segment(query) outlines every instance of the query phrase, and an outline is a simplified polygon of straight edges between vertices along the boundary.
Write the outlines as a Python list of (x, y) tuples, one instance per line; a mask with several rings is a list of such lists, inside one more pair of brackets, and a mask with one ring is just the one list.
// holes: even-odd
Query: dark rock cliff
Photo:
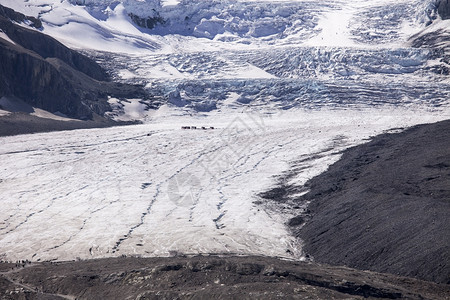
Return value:
[(450, 0), (441, 0), (438, 7), (438, 12), (442, 19), (450, 19)]
[[(23, 99), (32, 106), (44, 109), (53, 112), (61, 112), (69, 116), (84, 119), (88, 119), (92, 117), (91, 111), (79, 101), (78, 95), (74, 92), (70, 82), (63, 77), (50, 63), (37, 55), (18, 46), (14, 46), (4, 41), (0, 40), (0, 96), (14, 96)], [(0, 19), (0, 27), (3, 20)]]

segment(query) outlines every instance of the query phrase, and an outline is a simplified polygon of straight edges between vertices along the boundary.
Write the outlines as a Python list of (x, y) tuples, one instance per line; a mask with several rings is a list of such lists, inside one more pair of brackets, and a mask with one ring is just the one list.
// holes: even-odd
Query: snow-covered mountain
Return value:
[[(43, 21), (43, 32), (97, 59), (117, 81), (145, 84), (153, 97), (148, 101), (184, 108), (188, 110), (205, 112), (225, 107), (231, 110), (264, 106), (267, 110), (320, 105), (372, 105), (373, 96), (377, 97), (377, 103), (413, 105), (447, 106), (449, 83), (448, 78), (449, 62), (442, 50), (442, 45), (429, 45), (417, 42), (421, 32), (438, 31), (441, 37), (448, 36), (449, 20), (442, 20), (437, 14), (438, 1), (351, 1), (168, 1), (99, 1), (89, 0), (53, 1), (43, 0), (29, 1), (3, 0), (2, 3), (26, 14), (38, 17)], [(151, 105), (143, 103), (124, 109), (128, 102), (112, 99), (111, 103), (116, 111), (111, 115), (118, 119), (145, 119), (152, 114), (141, 110)], [(124, 112), (140, 108), (131, 115)], [(421, 48), (412, 48), (413, 44)]]
[[(448, 36), (449, 20), (443, 20), (437, 15), (438, 1), (379, 1), (239, 1), (235, 0), (219, 1), (105, 1), (85, 0), (55, 1), (42, 0), (30, 1), (3, 0), (2, 3), (28, 15), (39, 17), (43, 22), (43, 32), (56, 38), (67, 45), (83, 51), (98, 60), (116, 80), (147, 85), (149, 93), (153, 95), (152, 105), (133, 105), (134, 109), (153, 106), (156, 97), (161, 105), (166, 103), (196, 111), (211, 111), (225, 105), (234, 109), (240, 106), (277, 108), (304, 107), (316, 102), (318, 97), (323, 105), (337, 103), (370, 104), (371, 93), (360, 93), (365, 89), (379, 97), (379, 102), (423, 105), (432, 99), (432, 107), (446, 105), (449, 87), (448, 74), (449, 64), (441, 45), (428, 46), (420, 40), (420, 32), (438, 31), (441, 37)], [(111, 100), (116, 111), (112, 116), (121, 119), (131, 118), (124, 113), (127, 102)], [(150, 114), (143, 111), (133, 113), (142, 119)], [(238, 100), (228, 106), (230, 97)], [(410, 48), (413, 44), (421, 48)]]
[[(0, 198), (5, 199), (0, 215), (0, 255), (8, 259), (65, 259), (112, 256), (127, 254), (154, 256), (178, 253), (239, 253), (304, 258), (299, 241), (294, 238), (283, 224), (291, 214), (290, 207), (263, 206), (258, 194), (276, 183), (281, 174), (290, 170), (293, 161), (302, 161), (297, 174), (288, 177), (298, 185), (323, 171), (340, 156), (341, 151), (386, 130), (445, 119), (450, 117), (449, 44), (450, 20), (444, 20), (436, 13), (440, 1), (431, 0), (241, 1), (188, 1), (0, 0), (1, 4), (42, 20), (42, 32), (96, 60), (118, 82), (143, 84), (149, 98), (108, 96), (112, 111), (105, 115), (117, 120), (141, 120), (143, 125), (126, 127), (2, 138), (1, 156)], [(181, 130), (182, 126), (205, 126), (204, 130)], [(297, 206), (296, 211), (307, 210)]]

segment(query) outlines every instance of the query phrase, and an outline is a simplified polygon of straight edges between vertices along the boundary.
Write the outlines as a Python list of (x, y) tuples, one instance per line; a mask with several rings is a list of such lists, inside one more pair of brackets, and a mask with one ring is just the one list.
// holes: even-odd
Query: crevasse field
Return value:
[[(432, 49), (411, 47), (411, 35), (450, 28), (450, 20), (444, 21), (432, 14), (435, 1), (378, 0), (362, 1), (222, 1), (93, 1), (1, 0), (0, 3), (28, 15), (40, 16), (44, 25), (44, 32), (96, 59), (118, 81), (144, 84), (153, 97), (149, 100), (109, 98), (113, 109), (109, 116), (118, 120), (141, 120), (143, 125), (27, 135), (0, 138), (0, 259), (67, 260), (127, 255), (168, 256), (179, 254), (214, 253), (253, 254), (303, 259), (302, 244), (291, 235), (285, 224), (291, 216), (307, 208), (307, 204), (295, 208), (272, 204), (260, 198), (260, 193), (276, 185), (279, 179), (295, 167), (294, 175), (287, 177), (298, 186), (323, 171), (339, 158), (342, 150), (364, 142), (372, 136), (418, 124), (450, 118), (450, 78), (440, 71), (449, 66), (440, 59), (443, 53)], [(166, 21), (151, 28), (139, 28), (132, 23), (129, 13), (141, 17), (160, 17)], [(197, 130), (180, 128), (197, 125)]]

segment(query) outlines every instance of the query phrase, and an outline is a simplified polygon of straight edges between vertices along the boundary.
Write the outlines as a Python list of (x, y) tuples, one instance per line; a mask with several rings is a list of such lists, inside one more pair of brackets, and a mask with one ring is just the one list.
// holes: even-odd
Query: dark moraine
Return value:
[(0, 263), (0, 299), (208, 299), (391, 299), (444, 299), (450, 292), (449, 286), (391, 275), (360, 271), (343, 267), (335, 267), (303, 262), (295, 262), (266, 257), (239, 257), (198, 256), (194, 257), (150, 258), (114, 258), (72, 262), (20, 264), (10, 263)]
[(341, 159), (330, 167), (328, 171), (310, 180), (306, 185), (311, 190), (298, 201), (310, 200), (308, 215), (302, 216), (306, 222), (290, 222), (291, 227), (297, 236), (304, 241), (304, 250), (317, 262), (402, 275), (442, 283), (450, 284), (450, 119), (439, 123), (417, 126), (398, 133), (385, 134), (375, 137), (372, 141), (345, 151)]

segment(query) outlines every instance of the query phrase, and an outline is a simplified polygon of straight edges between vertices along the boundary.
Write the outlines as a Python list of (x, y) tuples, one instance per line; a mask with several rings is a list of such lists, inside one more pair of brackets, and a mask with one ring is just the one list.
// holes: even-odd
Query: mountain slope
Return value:
[[(107, 101), (108, 96), (123, 97), (135, 97), (146, 98), (145, 93), (140, 87), (107, 82), (108, 78), (104, 70), (92, 60), (66, 47), (54, 39), (39, 32), (14, 23), (14, 21), (27, 19), (21, 14), (14, 14), (6, 8), (0, 6), (0, 30), (4, 33), (0, 38), (0, 96), (15, 97), (20, 98), (32, 106), (52, 112), (58, 112), (77, 119), (92, 119), (94, 114), (102, 115), (111, 109)], [(8, 19), (12, 16), (15, 20)]]
[[(138, 99), (139, 104), (154, 108), (153, 98), (158, 98), (162, 104), (191, 113), (212, 113), (219, 110), (234, 111), (241, 108), (272, 111), (323, 106), (371, 106), (374, 102), (397, 106), (428, 106), (432, 109), (443, 109), (449, 105), (447, 91), (449, 87), (448, 75), (450, 63), (442, 49), (448, 46), (448, 23), (437, 16), (439, 1), (433, 0), (396, 1), (374, 0), (360, 2), (340, 0), (331, 2), (303, 1), (177, 1), (175, 6), (160, 1), (112, 0), (73, 0), (56, 3), (48, 0), (40, 0), (39, 4), (12, 0), (3, 0), (6, 4), (41, 19), (43, 31), (69, 46), (81, 50), (101, 64), (115, 80), (124, 83), (142, 84), (153, 97), (151, 101)], [(109, 115), (122, 120), (130, 119), (124, 111), (136, 106), (120, 100), (113, 100), (114, 111)], [(137, 110), (138, 118), (145, 121), (152, 118), (153, 110)], [(427, 34), (433, 32), (433, 41)]]
[(448, 250), (450, 233), (450, 192), (449, 188), (450, 176), (450, 120), (434, 124), (415, 127), (402, 133), (381, 135), (370, 142), (347, 150), (339, 161), (331, 166), (326, 172), (312, 179), (305, 186), (311, 190), (304, 196), (297, 199), (298, 203), (309, 201), (308, 212), (291, 221), (291, 228), (304, 243), (304, 250), (318, 262), (396, 274), (449, 284), (450, 276), (450, 254)]

